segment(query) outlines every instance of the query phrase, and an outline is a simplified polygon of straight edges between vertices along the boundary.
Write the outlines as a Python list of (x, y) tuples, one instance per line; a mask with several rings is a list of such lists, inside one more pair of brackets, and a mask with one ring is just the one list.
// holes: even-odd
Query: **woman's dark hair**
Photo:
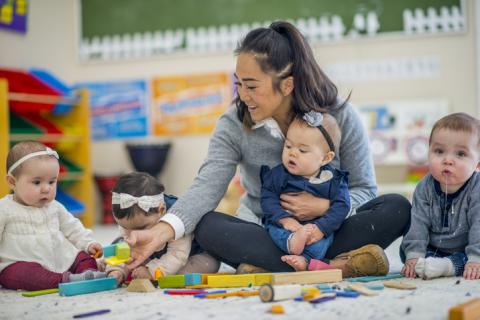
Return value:
[[(335, 85), (321, 69), (316, 61), (310, 45), (297, 28), (289, 22), (279, 21), (273, 23), (267, 28), (261, 27), (250, 31), (238, 45), (235, 51), (236, 56), (242, 53), (253, 53), (262, 71), (273, 76), (273, 90), (280, 90), (280, 81), (293, 75), (294, 85), (292, 96), (292, 118), (297, 114), (303, 114), (309, 111), (326, 112), (341, 108), (345, 103), (338, 105), (337, 100), (338, 90)], [(247, 128), (254, 124), (246, 106), (237, 95), (234, 101), (237, 107), (237, 115)]]
[[(120, 193), (125, 193), (137, 197), (153, 195), (157, 195), (161, 193), (165, 190), (164, 185), (159, 182), (156, 178), (147, 173), (141, 172), (133, 172), (121, 176), (113, 188), (111, 192)], [(113, 204), (112, 209), (113, 215), (118, 219), (129, 218), (138, 212), (145, 212), (136, 204), (128, 208), (121, 209), (119, 204)], [(159, 207), (154, 208), (150, 208), (148, 212), (145, 213), (147, 216), (158, 212)]]

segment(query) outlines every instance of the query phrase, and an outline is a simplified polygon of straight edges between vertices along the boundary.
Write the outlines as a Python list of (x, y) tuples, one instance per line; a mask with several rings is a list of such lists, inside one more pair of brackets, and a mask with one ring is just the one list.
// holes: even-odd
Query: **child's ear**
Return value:
[(333, 151), (329, 151), (324, 157), (322, 163), (322, 165), (324, 165), (330, 162), (334, 159), (335, 153)]
[(15, 182), (15, 178), (10, 175), (7, 175), (6, 177), (7, 183), (10, 188), (11, 189), (13, 190), (15, 186), (16, 180)]

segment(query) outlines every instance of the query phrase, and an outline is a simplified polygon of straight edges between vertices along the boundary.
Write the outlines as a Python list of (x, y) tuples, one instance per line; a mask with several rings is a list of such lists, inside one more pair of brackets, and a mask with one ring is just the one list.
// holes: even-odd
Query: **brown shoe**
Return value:
[(347, 252), (336, 256), (333, 260), (347, 259), (347, 260), (342, 270), (343, 274), (343, 278), (366, 276), (379, 276), (386, 275), (389, 270), (389, 264), (388, 259), (381, 247), (377, 245), (369, 244), (371, 245), (366, 245), (358, 249)]
[(243, 263), (239, 265), (236, 270), (236, 274), (243, 274), (262, 273), (268, 273), (269, 271), (260, 267), (255, 266), (250, 264), (244, 263)]

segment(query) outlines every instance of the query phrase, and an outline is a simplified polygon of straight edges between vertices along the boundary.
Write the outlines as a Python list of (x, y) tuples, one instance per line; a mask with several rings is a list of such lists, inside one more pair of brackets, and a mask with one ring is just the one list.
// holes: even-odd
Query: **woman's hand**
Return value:
[(143, 230), (137, 230), (131, 231), (127, 238), (125, 240), (131, 248), (131, 260), (125, 263), (130, 270), (136, 269), (140, 265), (154, 253), (164, 247), (164, 246), (169, 240), (173, 239), (175, 234), (173, 229), (167, 222), (159, 222), (158, 224), (149, 229)]
[(415, 267), (417, 263), (418, 259), (419, 258), (412, 258), (414, 259), (410, 259), (406, 260), (401, 272), (405, 277), (411, 278), (415, 278), (417, 275), (415, 271)]
[(327, 199), (316, 197), (310, 193), (304, 192), (300, 192), (298, 193), (285, 193), (280, 195), (281, 206), (299, 221), (306, 221), (314, 219), (323, 215), (327, 211), (330, 206), (330, 201)]
[(472, 262), (467, 262), (465, 266), (463, 276), (464, 278), (469, 280), (480, 279), (480, 263)]

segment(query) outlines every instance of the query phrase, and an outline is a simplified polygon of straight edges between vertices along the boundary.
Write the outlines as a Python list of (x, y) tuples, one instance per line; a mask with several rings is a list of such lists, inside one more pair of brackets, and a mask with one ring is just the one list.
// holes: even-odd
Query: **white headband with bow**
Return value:
[(112, 192), (112, 204), (119, 204), (121, 209), (129, 208), (135, 204), (137, 204), (140, 208), (146, 212), (148, 212), (150, 208), (155, 208), (159, 206), (164, 203), (164, 195), (163, 193), (156, 195), (136, 197), (129, 194)]
[(48, 147), (44, 150), (31, 153), (24, 156), (18, 160), (12, 165), (10, 167), (8, 170), (7, 175), (11, 176), (11, 173), (19, 166), (24, 162), (34, 157), (38, 156), (47, 155), (55, 157), (58, 161), (59, 157), (59, 156), (57, 152)]

